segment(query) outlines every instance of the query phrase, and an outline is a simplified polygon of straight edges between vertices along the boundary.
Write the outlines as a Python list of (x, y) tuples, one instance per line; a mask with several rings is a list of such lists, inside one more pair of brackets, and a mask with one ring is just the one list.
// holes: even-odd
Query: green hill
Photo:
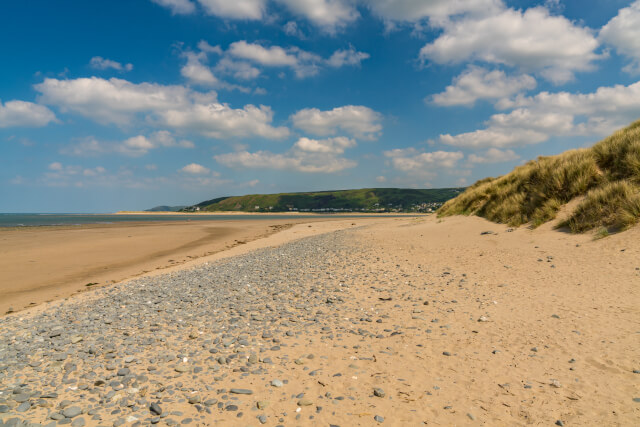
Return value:
[(636, 121), (628, 127), (619, 131), (589, 148), (568, 151), (557, 156), (541, 157), (516, 168), (509, 174), (496, 178), (487, 178), (477, 182), (456, 198), (449, 201), (438, 211), (438, 216), (461, 215), (477, 215), (495, 222), (518, 226), (529, 222), (533, 228), (553, 219), (562, 206), (574, 199), (580, 198), (576, 208), (558, 227), (569, 227), (572, 232), (582, 232), (600, 227), (600, 231), (603, 235), (611, 231), (625, 230), (640, 221), (640, 121)]
[(465, 189), (461, 188), (427, 189), (409, 189), (374, 188), (368, 189), (276, 194), (223, 197), (202, 202), (190, 207), (183, 209), (183, 211), (218, 211), (269, 212), (286, 212), (291, 211), (312, 212), (367, 211), (371, 212), (394, 211), (420, 211), (425, 212), (436, 209), (446, 201), (460, 194)]
[(171, 206), (161, 205), (163, 206), (158, 206), (145, 210), (145, 212), (178, 212), (185, 208), (185, 206)]

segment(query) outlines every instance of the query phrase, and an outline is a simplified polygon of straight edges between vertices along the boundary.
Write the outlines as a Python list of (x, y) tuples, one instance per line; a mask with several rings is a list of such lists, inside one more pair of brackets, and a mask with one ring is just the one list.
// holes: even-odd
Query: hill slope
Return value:
[(177, 212), (186, 207), (184, 206), (172, 206), (160, 205), (162, 206), (158, 206), (145, 210), (145, 212)]
[(408, 189), (375, 188), (371, 189), (293, 193), (288, 193), (226, 197), (206, 201), (185, 209), (185, 211), (193, 210), (197, 207), (204, 211), (276, 212), (297, 211), (385, 211), (389, 210), (410, 211), (434, 209), (462, 192), (464, 188), (426, 189)]
[(509, 174), (496, 178), (487, 178), (477, 182), (460, 195), (444, 204), (438, 211), (439, 216), (460, 215), (477, 215), (495, 222), (518, 226), (529, 222), (534, 228), (555, 218), (559, 208), (578, 196), (583, 198), (569, 217), (558, 226), (567, 226), (574, 232), (582, 232), (604, 226), (601, 232), (623, 230), (640, 221), (640, 120), (589, 148), (568, 151), (557, 156), (541, 157), (515, 169)]

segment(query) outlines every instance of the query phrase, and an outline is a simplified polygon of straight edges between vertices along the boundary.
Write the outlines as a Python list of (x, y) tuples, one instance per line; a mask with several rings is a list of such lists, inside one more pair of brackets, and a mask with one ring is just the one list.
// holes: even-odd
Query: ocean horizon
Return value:
[[(109, 224), (131, 222), (156, 222), (179, 221), (212, 221), (235, 220), (250, 220), (299, 219), (301, 215), (281, 214), (231, 214), (227, 215), (221, 214), (212, 215), (200, 214), (149, 214), (81, 213), (0, 213), (0, 227), (26, 227), (49, 226), (69, 226), (93, 224)], [(336, 214), (314, 214), (314, 218), (333, 218)], [(372, 215), (347, 215), (341, 214), (340, 216), (346, 218), (358, 218), (367, 217)]]

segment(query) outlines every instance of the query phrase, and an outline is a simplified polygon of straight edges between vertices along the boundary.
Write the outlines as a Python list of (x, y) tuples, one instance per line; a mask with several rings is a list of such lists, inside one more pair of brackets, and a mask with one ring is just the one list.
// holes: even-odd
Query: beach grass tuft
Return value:
[(441, 217), (456, 215), (477, 215), (495, 222), (517, 226), (528, 224), (534, 228), (554, 219), (564, 205), (577, 197), (584, 197), (567, 219), (556, 226), (567, 227), (575, 234), (603, 227), (610, 231), (625, 230), (640, 221), (640, 120), (599, 142), (590, 148), (571, 150), (556, 156), (540, 157), (514, 169), (511, 173), (495, 178), (486, 178), (475, 183), (459, 196), (445, 203), (437, 214)]

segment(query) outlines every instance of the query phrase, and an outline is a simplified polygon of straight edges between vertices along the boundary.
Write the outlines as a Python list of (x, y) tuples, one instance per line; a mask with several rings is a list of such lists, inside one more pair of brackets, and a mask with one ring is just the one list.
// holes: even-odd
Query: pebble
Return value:
[(149, 409), (151, 413), (158, 415), (162, 415), (163, 411), (161, 407), (158, 403), (152, 402), (150, 405)]
[(382, 398), (386, 396), (386, 394), (384, 390), (380, 388), (374, 388), (373, 390), (374, 396)]
[(303, 398), (304, 399), (300, 399), (297, 403), (298, 406), (301, 407), (311, 406), (313, 403), (311, 400)]
[(68, 418), (73, 418), (81, 414), (82, 413), (82, 409), (78, 406), (72, 406), (64, 409), (62, 412), (63, 415)]
[(384, 418), (383, 417), (379, 415), (375, 415), (374, 418), (375, 421), (379, 423), (383, 423), (384, 422)]
[(283, 383), (282, 381), (278, 379), (275, 379), (271, 381), (271, 385), (274, 387), (283, 387)]
[(253, 391), (248, 389), (234, 388), (233, 388), (229, 390), (230, 393), (235, 394), (249, 395), (253, 394)]

